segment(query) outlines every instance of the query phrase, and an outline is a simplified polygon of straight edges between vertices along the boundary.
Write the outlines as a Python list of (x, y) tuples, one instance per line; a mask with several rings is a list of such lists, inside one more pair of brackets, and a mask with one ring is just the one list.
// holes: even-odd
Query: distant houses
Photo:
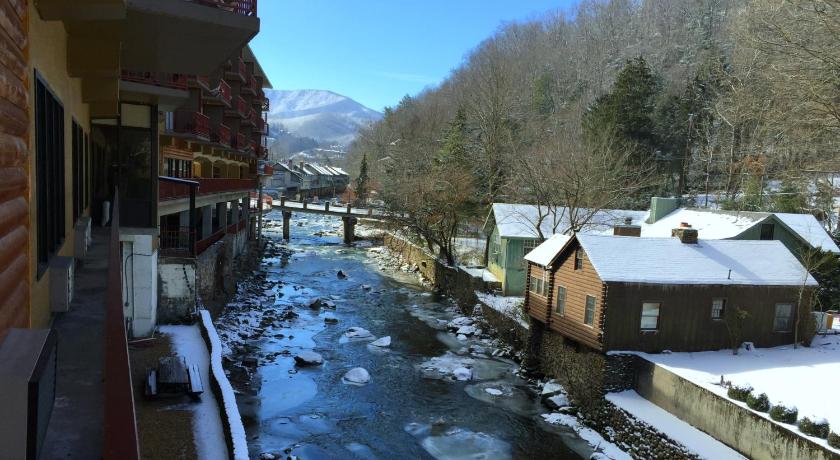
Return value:
[[(553, 236), (526, 255), (528, 280), (524, 307), (534, 323), (563, 336), (567, 343), (602, 352), (629, 350), (651, 352), (717, 350), (750, 341), (760, 348), (793, 343), (798, 305), (810, 309), (810, 298), (817, 283), (781, 241), (714, 240), (699, 239), (697, 229), (683, 226), (672, 230), (675, 236), (668, 238), (585, 234)], [(739, 334), (734, 334), (734, 321), (738, 322)], [(801, 288), (803, 292), (802, 302), (798, 302)]]
[(345, 191), (350, 182), (350, 175), (342, 169), (334, 166), (319, 165), (314, 163), (285, 161), (275, 164), (273, 176), (269, 181), (266, 192), (276, 197), (284, 195), (293, 199), (307, 199), (327, 197), (333, 197)]
[[(641, 236), (645, 238), (670, 237), (672, 230), (685, 223), (701, 233), (703, 239), (750, 240), (779, 240), (798, 258), (803, 249), (815, 248), (839, 254), (840, 249), (813, 215), (761, 212), (742, 212), (687, 208), (680, 207), (678, 199), (654, 197), (649, 211), (603, 210), (594, 213), (588, 221), (578, 229), (581, 234)], [(485, 223), (484, 233), (488, 235), (487, 268), (502, 282), (503, 295), (522, 295), (525, 291), (526, 267), (524, 256), (541, 243), (537, 227), (539, 216), (548, 213), (532, 205), (495, 203)], [(558, 213), (561, 218), (545, 217), (540, 226), (544, 240), (556, 233), (571, 233), (568, 210), (561, 208)]]

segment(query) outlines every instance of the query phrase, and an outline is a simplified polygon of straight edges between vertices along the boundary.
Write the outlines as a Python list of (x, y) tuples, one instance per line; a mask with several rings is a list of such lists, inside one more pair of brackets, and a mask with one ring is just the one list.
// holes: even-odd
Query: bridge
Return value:
[(349, 204), (343, 205), (332, 205), (327, 201), (318, 204), (305, 201), (288, 201), (285, 196), (280, 196), (279, 205), (274, 202), (273, 208), (282, 212), (283, 220), (283, 238), (288, 241), (290, 237), (290, 222), (293, 213), (306, 213), (341, 217), (344, 225), (343, 230), (343, 239), (345, 244), (351, 244), (354, 240), (354, 236), (355, 226), (359, 218), (382, 220), (391, 215), (381, 210), (369, 208), (356, 208)]

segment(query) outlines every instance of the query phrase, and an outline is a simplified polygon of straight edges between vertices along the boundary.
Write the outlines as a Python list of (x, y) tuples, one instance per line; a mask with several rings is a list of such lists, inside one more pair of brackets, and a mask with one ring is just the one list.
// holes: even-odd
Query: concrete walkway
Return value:
[(108, 270), (108, 229), (93, 228), (93, 242), (81, 266), (76, 268), (74, 297), (70, 311), (56, 317), (53, 326), (58, 336), (58, 372), (55, 404), (45, 438), (41, 459), (98, 459), (102, 457), (104, 403), (103, 399), (104, 331), (106, 286)]

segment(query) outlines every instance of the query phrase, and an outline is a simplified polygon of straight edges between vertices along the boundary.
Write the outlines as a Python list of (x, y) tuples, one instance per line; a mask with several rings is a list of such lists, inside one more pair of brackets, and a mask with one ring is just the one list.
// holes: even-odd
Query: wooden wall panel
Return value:
[(28, 159), (29, 96), (28, 59), (27, 0), (0, 0), (0, 339), (10, 327), (27, 327), (29, 323), (29, 230), (28, 201), (29, 192)]

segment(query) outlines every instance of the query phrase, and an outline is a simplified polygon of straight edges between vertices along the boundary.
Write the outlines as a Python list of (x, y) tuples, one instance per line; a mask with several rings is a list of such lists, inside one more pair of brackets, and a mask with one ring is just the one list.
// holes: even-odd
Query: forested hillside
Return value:
[(356, 169), (365, 156), (372, 188), (387, 205), (412, 216), (405, 224), (423, 238), (447, 252), (448, 242), (465, 221), (481, 219), (493, 201), (528, 202), (574, 214), (572, 223), (585, 223), (589, 210), (620, 207), (645, 208), (651, 195), (686, 196), (702, 207), (712, 200), (729, 209), (830, 213), (833, 193), (829, 173), (838, 170), (836, 148), (840, 117), (840, 0), (584, 0), (571, 14), (549, 13), (537, 21), (506, 25), (472, 51), (446, 81), (387, 110), (383, 120), (364, 130), (350, 151), (350, 162)]

